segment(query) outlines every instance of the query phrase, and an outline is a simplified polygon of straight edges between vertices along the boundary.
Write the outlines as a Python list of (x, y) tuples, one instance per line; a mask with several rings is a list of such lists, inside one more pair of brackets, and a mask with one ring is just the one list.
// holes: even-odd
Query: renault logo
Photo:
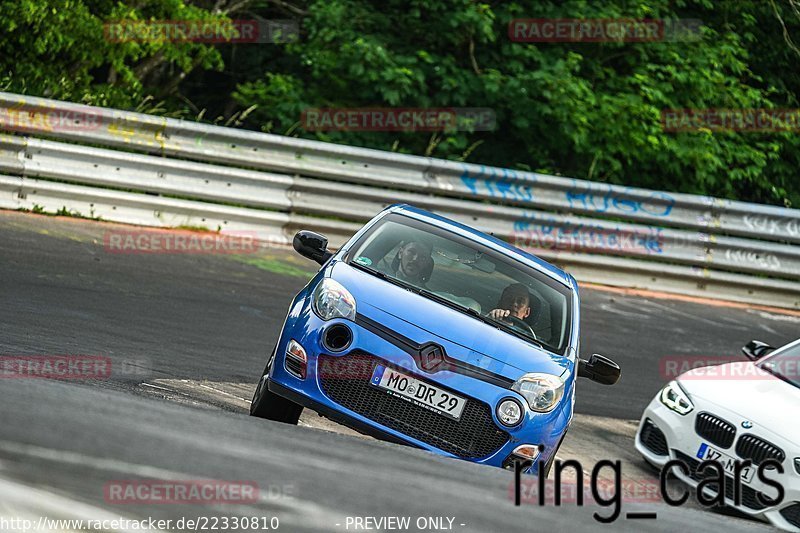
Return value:
[(429, 345), (422, 348), (419, 353), (419, 357), (418, 361), (421, 368), (427, 372), (436, 372), (438, 368), (445, 360), (444, 350), (439, 345)]

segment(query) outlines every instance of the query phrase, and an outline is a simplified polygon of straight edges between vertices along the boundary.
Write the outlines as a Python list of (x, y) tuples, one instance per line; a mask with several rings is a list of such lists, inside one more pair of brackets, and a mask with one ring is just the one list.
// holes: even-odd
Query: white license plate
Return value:
[[(727, 473), (734, 477), (736, 476), (735, 466), (737, 461), (735, 458), (704, 443), (700, 447), (696, 455), (701, 461), (710, 460), (715, 461), (721, 464), (725, 471)], [(745, 483), (750, 483), (754, 476), (756, 469), (753, 465), (741, 469), (741, 478)], [(738, 460), (741, 464), (743, 460)]]
[(375, 369), (371, 381), (372, 385), (387, 391), (400, 398), (444, 416), (454, 419), (459, 420), (466, 403), (466, 399), (446, 391), (408, 375), (383, 366), (379, 364)]

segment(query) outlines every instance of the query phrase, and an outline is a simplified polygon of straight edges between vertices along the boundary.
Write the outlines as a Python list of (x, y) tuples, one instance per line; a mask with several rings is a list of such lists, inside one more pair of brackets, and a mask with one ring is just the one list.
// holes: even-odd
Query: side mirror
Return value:
[(293, 248), (301, 255), (317, 262), (321, 265), (325, 263), (333, 254), (327, 250), (328, 241), (326, 237), (320, 234), (307, 230), (301, 230), (293, 237)]
[(593, 354), (588, 360), (578, 359), (578, 377), (584, 377), (601, 384), (608, 385), (613, 385), (619, 380), (621, 373), (621, 369), (615, 362), (608, 358), (598, 354)]
[(775, 348), (763, 342), (756, 340), (752, 340), (742, 348), (742, 352), (750, 359), (754, 361), (763, 357), (770, 352), (775, 350)]

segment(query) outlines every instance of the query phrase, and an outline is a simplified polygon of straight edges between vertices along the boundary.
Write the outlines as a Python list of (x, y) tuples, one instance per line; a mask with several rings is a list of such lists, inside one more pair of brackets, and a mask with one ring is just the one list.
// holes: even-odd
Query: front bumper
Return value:
[[(709, 442), (695, 432), (696, 417), (700, 413), (710, 413), (729, 422), (736, 427), (736, 440), (744, 433), (754, 434), (778, 445), (787, 453), (787, 459), (783, 462), (784, 474), (779, 474), (776, 469), (766, 471), (767, 477), (781, 484), (786, 492), (782, 503), (771, 507), (762, 505), (756, 497), (756, 492), (760, 492), (771, 498), (777, 498), (777, 491), (754, 476), (750, 483), (742, 482), (742, 502), (738, 506), (730, 495), (731, 489), (726, 490), (725, 504), (748, 515), (767, 521), (784, 530), (800, 532), (800, 475), (795, 470), (791, 453), (796, 446), (757, 426), (748, 430), (742, 430), (743, 418), (725, 408), (695, 396), (691, 397), (695, 409), (683, 417), (665, 406), (659, 400), (657, 395), (643, 413), (635, 439), (635, 447), (649, 463), (662, 468), (668, 461), (677, 459), (686, 462), (691, 469), (702, 461), (697, 457), (701, 444), (707, 444), (737, 459), (735, 442), (727, 449)], [(683, 482), (696, 489), (699, 484), (698, 479), (685, 475), (677, 467), (670, 471)], [(716, 495), (707, 488), (706, 493), (710, 496)], [(659, 433), (654, 432), (650, 424), (656, 427)], [(712, 476), (711, 470), (704, 475)]]
[[(540, 445), (542, 450), (539, 460), (545, 462), (555, 453), (555, 449), (568, 427), (572, 412), (571, 388), (553, 412), (543, 414), (530, 411), (519, 394), (488, 379), (444, 370), (431, 374), (421, 371), (410, 355), (391, 342), (355, 322), (336, 320), (322, 321), (307, 308), (298, 307), (296, 315), (288, 320), (282, 333), (268, 380), (270, 390), (295, 402), (356, 430), (379, 438), (482, 464), (500, 467), (516, 448), (523, 444)], [(374, 412), (361, 406), (334, 400), (330, 384), (325, 382), (324, 368), (331, 368), (330, 361), (346, 361), (365, 356), (399, 369), (403, 372), (466, 397), (469, 409), (484, 404), (481, 410), (487, 433), (477, 431), (467, 436), (464, 414), (460, 422), (453, 424), (450, 420), (398, 399), (390, 399), (404, 404), (401, 410), (388, 413), (394, 418), (377, 417)], [(338, 323), (347, 325), (352, 331), (352, 343), (338, 354), (325, 349), (321, 340), (324, 329)], [(495, 406), (505, 398), (516, 398), (525, 409), (522, 421), (515, 427), (507, 428), (496, 419)], [(302, 379), (288, 371), (285, 365), (287, 344), (292, 338), (303, 346), (307, 355), (307, 377)], [(435, 341), (443, 346), (447, 354), (457, 358), (465, 348), (427, 334), (425, 341)], [(346, 369), (356, 369), (356, 373), (343, 378), (369, 381), (372, 367), (342, 365)], [(498, 447), (477, 446), (465, 452), (467, 443), (488, 437), (495, 437)], [(382, 315), (373, 307), (369, 316), (391, 327), (392, 315)], [(526, 470), (535, 474), (536, 464)], [(414, 420), (406, 418), (413, 410)], [(363, 383), (357, 384), (364, 392)], [(498, 440), (497, 433), (505, 436)], [(495, 364), (494, 371), (500, 370)]]

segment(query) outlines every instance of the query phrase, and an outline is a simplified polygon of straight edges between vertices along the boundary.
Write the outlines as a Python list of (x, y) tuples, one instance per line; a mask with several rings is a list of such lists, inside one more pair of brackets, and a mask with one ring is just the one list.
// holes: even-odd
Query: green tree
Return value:
[[(800, 0), (618, 0), (610, 3), (585, 0), (519, 0), (492, 3), (473, 0), (196, 0), (140, 0), (128, 4), (111, 0), (0, 0), (0, 88), (7, 91), (171, 115), (242, 120), (246, 128), (334, 142), (544, 172), (604, 182), (704, 194), (785, 205), (800, 206), (800, 137), (797, 132), (668, 132), (662, 125), (664, 109), (797, 109), (800, 86)], [(321, 107), (489, 107), (497, 118), (496, 130), (424, 132), (305, 131), (300, 120), (304, 109)], [(508, 38), (509, 23), (516, 18), (608, 18), (697, 19), (704, 21), (699, 39), (658, 42), (515, 43)], [(112, 42), (104, 25), (114, 20), (221, 19), (294, 19), (301, 27), (301, 39), (291, 44), (206, 44), (190, 42)], [(256, 108), (245, 120), (241, 109)]]

